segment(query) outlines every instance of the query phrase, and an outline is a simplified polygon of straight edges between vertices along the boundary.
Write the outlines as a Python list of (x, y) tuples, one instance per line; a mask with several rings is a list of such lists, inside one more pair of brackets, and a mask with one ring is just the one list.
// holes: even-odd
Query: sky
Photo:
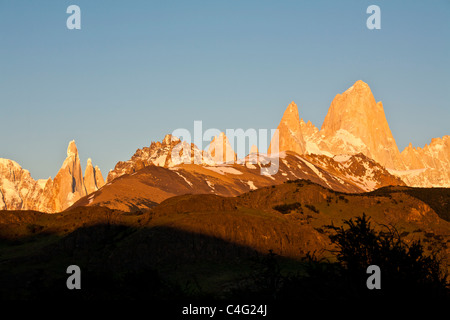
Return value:
[[(46, 1), (0, 0), (0, 157), (15, 160), (36, 179), (54, 177), (65, 159), (68, 143), (75, 139), (83, 168), (89, 156), (105, 177), (118, 161), (126, 161), (139, 149), (161, 139), (178, 128), (192, 130), (195, 119), (203, 121), (203, 128), (234, 129), (273, 129), (277, 127), (285, 109), (292, 100), (298, 105), (300, 117), (320, 128), (333, 98), (361, 79), (369, 85), (377, 101), (382, 101), (388, 122), (400, 151), (410, 143), (422, 147), (434, 138), (450, 134), (450, 0), (427, 1), (263, 1), (238, 0), (220, 1)], [(381, 29), (369, 30), (365, 23), (370, 16), (365, 9), (374, 3), (381, 9)], [(69, 5), (78, 5), (81, 10), (81, 29), (69, 30), (65, 24), (70, 15), (66, 11)]]

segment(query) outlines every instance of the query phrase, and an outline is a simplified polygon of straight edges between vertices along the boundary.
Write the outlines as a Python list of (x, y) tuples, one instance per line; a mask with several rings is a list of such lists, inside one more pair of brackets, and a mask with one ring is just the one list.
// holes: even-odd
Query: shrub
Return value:
[(43, 226), (35, 224), (28, 224), (27, 223), (26, 228), (28, 232), (33, 234), (38, 233), (43, 230)]
[[(260, 266), (254, 268), (255, 272), (251, 276), (243, 277), (240, 285), (229, 294), (233, 299), (250, 297), (264, 299), (307, 301), (340, 299), (351, 301), (372, 301), (372, 298), (381, 298), (387, 302), (408, 301), (420, 299), (439, 298), (447, 299), (449, 295), (449, 290), (446, 285), (446, 276), (440, 269), (440, 262), (433, 256), (425, 256), (421, 245), (418, 241), (408, 246), (401, 239), (397, 231), (392, 227), (383, 232), (373, 229), (368, 218), (364, 215), (353, 220), (344, 221), (343, 227), (326, 226), (325, 228), (332, 231), (330, 238), (337, 247), (337, 261), (332, 262), (324, 258), (319, 259), (315, 257), (315, 253), (307, 253), (299, 270), (295, 273), (280, 269), (281, 265), (276, 261), (283, 261), (270, 251), (268, 256), (260, 261)], [(365, 284), (369, 276), (366, 272), (367, 267), (372, 264), (378, 265), (381, 270), (381, 290), (369, 290)], [(319, 232), (325, 234), (324, 228), (314, 228)]]
[(319, 210), (314, 207), (316, 206), (310, 205), (305, 205), (305, 207), (306, 207), (312, 211), (316, 213), (319, 213)]
[(366, 295), (370, 292), (365, 285), (367, 278), (366, 270), (369, 265), (376, 265), (381, 268), (382, 290), (375, 294), (394, 296), (399, 294), (416, 297), (421, 296), (442, 296), (448, 294), (447, 283), (447, 273), (441, 270), (441, 262), (435, 255), (425, 256), (423, 247), (419, 240), (408, 245), (403, 241), (395, 228), (387, 228), (387, 231), (377, 231), (371, 227), (370, 219), (364, 216), (344, 221), (344, 227), (327, 226), (335, 232), (329, 236), (331, 241), (337, 245), (337, 259), (342, 265), (351, 281), (356, 284), (356, 288), (361, 288), (361, 293)]
[(295, 202), (296, 203), (277, 205), (272, 208), (283, 214), (287, 214), (291, 212), (292, 211), (300, 209), (301, 213), (303, 213), (301, 203)]

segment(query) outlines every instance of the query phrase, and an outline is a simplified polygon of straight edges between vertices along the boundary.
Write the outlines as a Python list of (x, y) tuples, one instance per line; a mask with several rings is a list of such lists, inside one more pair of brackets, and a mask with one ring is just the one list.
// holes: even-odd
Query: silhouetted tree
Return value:
[[(344, 274), (355, 287), (360, 295), (398, 296), (431, 297), (448, 297), (447, 272), (441, 269), (441, 262), (435, 254), (425, 255), (423, 247), (419, 240), (407, 245), (395, 229), (386, 227), (387, 231), (376, 231), (371, 225), (370, 219), (364, 213), (363, 216), (344, 221), (344, 225), (340, 227), (327, 226), (335, 232), (330, 237), (331, 241), (337, 245), (337, 259), (344, 269)], [(365, 272), (370, 265), (378, 265), (381, 270), (381, 290), (367, 290), (366, 281), (369, 275)]]

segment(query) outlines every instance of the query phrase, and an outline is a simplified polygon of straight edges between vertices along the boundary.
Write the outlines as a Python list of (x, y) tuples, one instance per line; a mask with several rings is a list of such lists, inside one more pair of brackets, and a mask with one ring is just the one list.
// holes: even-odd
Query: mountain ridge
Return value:
[[(419, 187), (450, 187), (450, 136), (446, 135), (440, 138), (432, 138), (430, 145), (426, 144), (424, 148), (417, 147), (413, 148), (411, 144), (400, 153), (387, 121), (382, 102), (376, 102), (369, 86), (361, 80), (357, 80), (355, 84), (341, 94), (337, 94), (332, 101), (320, 130), (309, 121), (305, 123), (303, 119), (289, 119), (297, 128), (299, 122), (301, 133), (293, 133), (283, 125), (283, 118), (278, 128), (280, 132), (280, 141), (290, 140), (295, 141), (293, 135), (301, 135), (304, 139), (304, 143), (299, 143), (299, 147), (280, 144), (280, 151), (301, 148), (305, 149), (304, 154), (321, 154), (331, 157), (342, 154), (351, 155), (361, 153), (373, 159), (385, 167), (392, 173), (404, 181), (407, 185)], [(292, 102), (286, 109), (286, 111), (292, 109)]]
[(35, 210), (50, 213), (60, 212), (68, 208), (81, 198), (97, 190), (103, 186), (104, 182), (100, 169), (92, 166), (92, 159), (88, 159), (84, 177), (83, 175), (77, 147), (74, 140), (69, 142), (67, 150), (67, 156), (58, 172), (54, 178), (34, 180), (27, 169), (23, 169), (16, 161), (0, 158), (0, 209), (15, 210)]
[[(116, 191), (111, 191), (111, 184), (116, 184), (118, 189), (127, 194), (128, 200), (124, 203), (111, 198), (106, 200), (124, 210), (137, 210), (148, 208), (170, 196), (178, 195), (182, 192), (201, 192), (232, 196), (264, 186), (280, 183), (290, 179), (306, 178), (328, 187), (332, 186), (338, 191), (356, 192), (369, 191), (388, 185), (404, 185), (418, 187), (450, 187), (450, 136), (446, 135), (440, 138), (434, 138), (422, 148), (410, 145), (400, 152), (388, 124), (382, 102), (377, 102), (368, 84), (359, 79), (344, 92), (336, 95), (332, 101), (320, 130), (312, 123), (301, 118), (297, 104), (293, 100), (286, 108), (279, 123), (277, 134), (272, 138), (267, 154), (259, 153), (257, 146), (252, 146), (249, 156), (238, 159), (227, 136), (223, 132), (213, 138), (207, 151), (168, 133), (161, 142), (151, 142), (150, 146), (138, 149), (129, 160), (117, 162), (116, 167), (109, 172), (105, 182), (99, 168), (89, 158), (83, 175), (75, 141), (70, 141), (67, 150), (67, 157), (54, 179), (33, 180), (28, 171), (12, 160), (0, 159), (0, 209), (29, 209), (52, 213), (65, 210), (75, 204), (96, 205), (101, 189), (106, 186), (109, 193), (121, 197)], [(159, 179), (159, 185), (145, 180), (141, 187), (142, 193), (134, 197), (129, 193), (134, 174), (136, 178)], [(261, 175), (263, 169), (274, 161), (276, 156), (280, 171), (273, 176)], [(172, 189), (167, 187), (163, 177), (173, 182)], [(138, 172), (147, 168), (146, 175)], [(161, 167), (167, 170), (160, 170), (152, 167)], [(128, 177), (119, 181), (124, 176)]]

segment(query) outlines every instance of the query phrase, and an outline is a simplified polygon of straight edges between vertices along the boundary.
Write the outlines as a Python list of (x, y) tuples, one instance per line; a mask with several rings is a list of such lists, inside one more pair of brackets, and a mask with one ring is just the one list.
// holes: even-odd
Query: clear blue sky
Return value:
[[(161, 139), (176, 128), (192, 129), (194, 120), (203, 120), (203, 128), (276, 128), (287, 105), (293, 100), (299, 107), (300, 116), (320, 127), (334, 96), (344, 91), (359, 79), (369, 84), (377, 101), (382, 100), (389, 124), (400, 150), (410, 143), (422, 147), (434, 137), (450, 134), (450, 1), (248, 1), (43, 1), (1, 0), (0, 5), (0, 157), (12, 159), (31, 172), (34, 178), (54, 177), (64, 160), (69, 141), (75, 138), (84, 167), (88, 156), (100, 167), (105, 177), (118, 161), (129, 159), (136, 149)], [(81, 7), (81, 30), (67, 30), (66, 25), (66, 9), (71, 3)], [(366, 9), (371, 3), (381, 7), (381, 30), (368, 30)]]

